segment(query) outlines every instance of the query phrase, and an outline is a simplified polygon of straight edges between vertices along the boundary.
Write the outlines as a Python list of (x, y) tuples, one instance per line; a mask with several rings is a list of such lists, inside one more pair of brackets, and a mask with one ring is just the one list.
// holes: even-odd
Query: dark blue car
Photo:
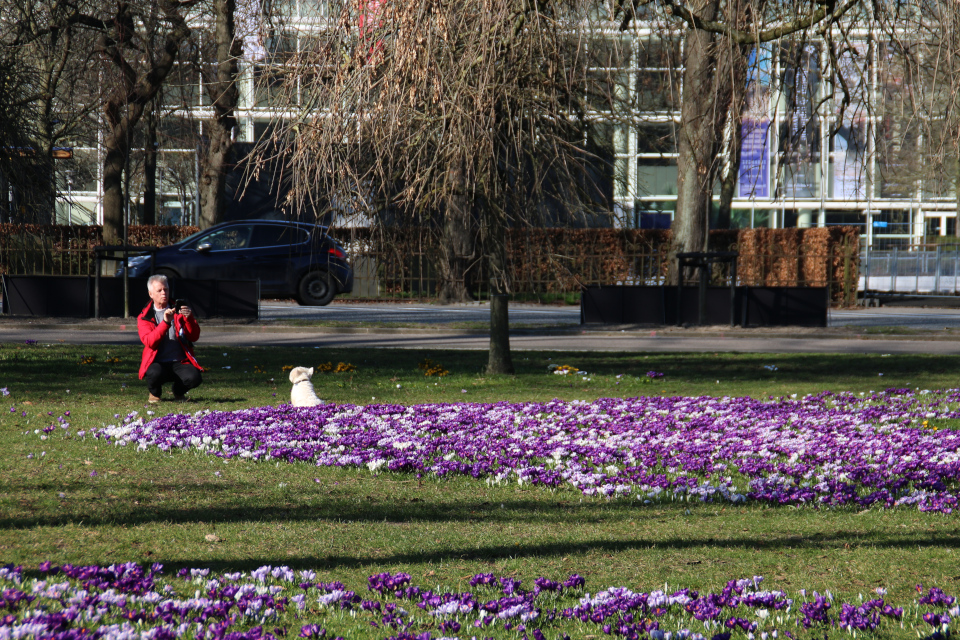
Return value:
[[(353, 274), (343, 247), (328, 235), (325, 227), (304, 223), (268, 220), (245, 220), (223, 223), (192, 235), (178, 243), (156, 250), (152, 272), (185, 279), (218, 280), (260, 280), (260, 297), (294, 297), (303, 305), (327, 305), (338, 294), (352, 292)], [(130, 277), (150, 276), (151, 262), (150, 255), (129, 258)]]

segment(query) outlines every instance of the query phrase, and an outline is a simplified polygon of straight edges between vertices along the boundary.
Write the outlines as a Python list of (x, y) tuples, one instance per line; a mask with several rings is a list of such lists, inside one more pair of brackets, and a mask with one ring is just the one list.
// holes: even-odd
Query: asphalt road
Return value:
[[(427, 304), (361, 304), (339, 303), (324, 307), (302, 307), (292, 302), (278, 301), (262, 301), (260, 312), (261, 320), (334, 321), (340, 323), (352, 323), (358, 326), (373, 324), (413, 323), (425, 326), (454, 323), (489, 323), (489, 307), (479, 304), (468, 304), (443, 306)], [(960, 328), (960, 309), (882, 307), (829, 311), (828, 327), (901, 327), (920, 330)], [(544, 306), (528, 304), (510, 304), (510, 325), (521, 328), (525, 325), (553, 326), (571, 328), (579, 326), (580, 318), (579, 306)]]
[[(575, 332), (548, 335), (516, 334), (511, 336), (511, 348), (518, 351), (529, 350), (653, 352), (710, 352), (803, 353), (930, 353), (960, 356), (960, 340), (939, 340), (851, 337), (819, 337), (814, 335), (800, 338), (765, 335), (669, 335), (652, 331), (643, 333)], [(277, 346), (315, 348), (354, 347), (425, 349), (484, 350), (490, 345), (487, 335), (455, 332), (378, 332), (352, 333), (271, 327), (243, 330), (220, 327), (205, 327), (201, 337), (202, 344), (224, 346)], [(6, 327), (0, 330), (0, 343), (21, 343), (31, 339), (43, 344), (140, 344), (134, 326), (88, 330), (60, 327)]]
[[(476, 303), (472, 304), (441, 305), (406, 303), (387, 304), (338, 302), (325, 307), (302, 307), (293, 302), (270, 300), (261, 301), (260, 315), (262, 321), (287, 320), (316, 321), (332, 321), (341, 323), (378, 324), (414, 323), (421, 325), (431, 325), (455, 323), (489, 323), (489, 305)], [(546, 306), (531, 304), (510, 304), (509, 309), (511, 323), (517, 325), (578, 326), (580, 321), (579, 306)]]
[(881, 307), (849, 310), (830, 310), (828, 320), (828, 327), (866, 328), (887, 327), (899, 327), (916, 330), (960, 329), (960, 309)]
[[(551, 350), (652, 352), (694, 352), (707, 351), (819, 353), (935, 353), (960, 355), (960, 331), (952, 336), (952, 329), (960, 329), (960, 310), (880, 308), (830, 312), (830, 328), (732, 329), (724, 326), (700, 328), (596, 328), (579, 326), (579, 308), (511, 305), (511, 347), (516, 350)], [(203, 344), (229, 346), (375, 347), (417, 349), (487, 349), (490, 338), (482, 330), (490, 315), (483, 305), (461, 305), (446, 307), (423, 304), (336, 304), (321, 308), (303, 308), (286, 302), (267, 301), (262, 305), (260, 322), (231, 325), (212, 321), (204, 325), (201, 340)], [(56, 323), (4, 317), (0, 323), (0, 343), (14, 343), (32, 340), (52, 344), (139, 344), (134, 323), (117, 319), (97, 322)], [(891, 336), (869, 331), (880, 327), (898, 327)], [(296, 326), (300, 323), (320, 320), (336, 326)]]

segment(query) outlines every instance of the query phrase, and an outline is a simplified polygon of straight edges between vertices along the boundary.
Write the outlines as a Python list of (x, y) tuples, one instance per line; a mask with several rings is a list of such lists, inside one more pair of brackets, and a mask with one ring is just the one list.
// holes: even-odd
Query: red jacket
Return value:
[[(143, 379), (147, 369), (153, 362), (157, 354), (160, 342), (169, 330), (169, 324), (165, 322), (157, 322), (153, 304), (151, 300), (137, 318), (138, 334), (144, 346), (139, 374), (139, 378)], [(180, 314), (173, 314), (175, 333), (188, 361), (199, 370), (204, 371), (193, 355), (193, 343), (200, 337), (200, 327), (194, 316), (186, 317)]]

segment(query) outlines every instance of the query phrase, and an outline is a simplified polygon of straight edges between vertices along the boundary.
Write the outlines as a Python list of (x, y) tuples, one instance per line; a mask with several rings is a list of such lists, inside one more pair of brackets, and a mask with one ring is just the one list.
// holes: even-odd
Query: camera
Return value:
[(185, 306), (189, 306), (188, 302), (183, 299), (177, 299), (174, 304), (174, 310), (177, 314), (181, 312), (181, 307)]

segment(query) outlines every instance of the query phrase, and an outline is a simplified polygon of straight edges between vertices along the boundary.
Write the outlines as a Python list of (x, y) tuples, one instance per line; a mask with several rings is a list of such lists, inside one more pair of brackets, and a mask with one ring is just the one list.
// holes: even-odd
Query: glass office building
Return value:
[[(933, 140), (942, 125), (915, 115), (908, 96), (916, 89), (897, 46), (879, 29), (849, 31), (840, 55), (829, 55), (824, 42), (813, 39), (776, 41), (752, 50), (740, 136), (741, 160), (737, 175), (731, 224), (736, 227), (804, 228), (832, 225), (857, 225), (872, 248), (909, 247), (956, 233), (955, 171), (933, 167), (931, 148), (940, 149), (939, 164), (950, 168), (957, 151)], [(682, 34), (657, 23), (634, 25), (622, 32), (612, 23), (600, 26), (590, 46), (609, 49), (590, 72), (606, 77), (618, 99), (634, 110), (629, 119), (608, 111), (602, 102), (593, 106), (594, 132), (613, 153), (614, 223), (623, 227), (669, 228), (676, 208), (677, 158), (676, 131), (680, 117)], [(195, 220), (198, 145), (205, 118), (211, 115), (200, 75), (191, 64), (179, 64), (163, 97), (165, 113), (161, 123), (159, 183), (163, 192), (157, 223), (183, 224)], [(254, 141), (270, 129), (280, 88), (276, 70), (292, 52), (314, 45), (316, 34), (330, 19), (322, 3), (286, 0), (284, 20), (267, 37), (251, 29), (245, 40), (237, 140)], [(57, 222), (100, 222), (99, 149), (93, 146), (74, 152), (92, 167), (82, 178), (58, 179), (62, 192)]]

